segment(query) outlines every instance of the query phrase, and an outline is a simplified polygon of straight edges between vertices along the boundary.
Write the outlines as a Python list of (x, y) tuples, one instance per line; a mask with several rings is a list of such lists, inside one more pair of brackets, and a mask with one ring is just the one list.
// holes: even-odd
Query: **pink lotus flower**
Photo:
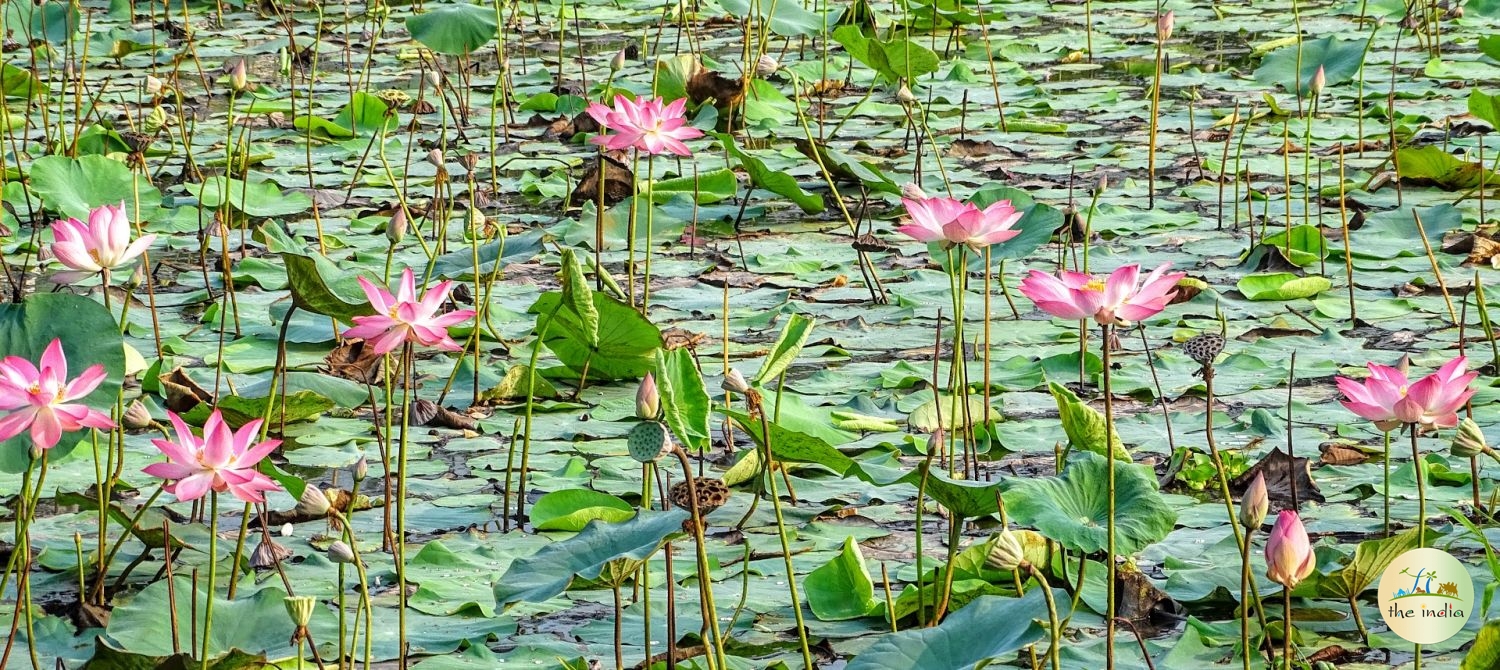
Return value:
[(210, 491), (229, 492), (241, 501), (255, 503), (264, 502), (264, 492), (281, 489), (274, 481), (256, 469), (257, 464), (280, 444), (281, 440), (268, 440), (255, 443), (262, 420), (249, 421), (236, 432), (223, 421), (220, 411), (215, 409), (205, 423), (202, 437), (197, 436), (177, 414), (168, 412), (177, 440), (157, 439), (152, 443), (170, 460), (149, 465), (143, 470), (146, 474), (170, 481), (164, 488), (182, 502), (200, 498)]
[(428, 290), (418, 299), (412, 270), (408, 268), (403, 271), (398, 291), (395, 295), (361, 276), (357, 279), (377, 314), (353, 317), (355, 326), (344, 333), (344, 337), (365, 339), (372, 347), (376, 354), (388, 353), (407, 341), (450, 351), (459, 351), (463, 348), (448, 335), (447, 327), (463, 322), (475, 315), (475, 310), (458, 310), (443, 315), (438, 314), (451, 289), (452, 281), (442, 281)]
[(617, 94), (613, 108), (594, 102), (585, 110), (603, 129), (614, 132), (610, 134), (601, 133), (590, 140), (610, 150), (623, 150), (633, 148), (651, 155), (658, 155), (669, 152), (681, 156), (691, 156), (692, 152), (682, 141), (703, 136), (702, 130), (687, 125), (685, 114), (686, 98), (664, 105), (661, 98), (630, 100)]
[(1362, 383), (1345, 377), (1336, 377), (1336, 383), (1346, 398), (1342, 404), (1360, 417), (1370, 420), (1382, 431), (1391, 431), (1405, 424), (1416, 424), (1422, 429), (1455, 427), (1458, 422), (1457, 412), (1475, 392), (1467, 387), (1478, 373), (1465, 371), (1467, 358), (1460, 356), (1448, 362), (1437, 371), (1412, 384), (1400, 369), (1373, 363), (1366, 364), (1370, 374)]
[(52, 227), (55, 241), (49, 248), (54, 258), (73, 271), (59, 275), (63, 280), (68, 281), (122, 266), (144, 253), (157, 236), (151, 233), (131, 242), (132, 229), (122, 201), (120, 205), (106, 205), (92, 209), (86, 223), (73, 218), (54, 223)]
[(1062, 271), (1058, 277), (1034, 269), (1021, 283), (1020, 291), (1035, 303), (1037, 307), (1056, 317), (1074, 320), (1092, 318), (1101, 325), (1113, 325), (1148, 318), (1162, 311), (1175, 294), (1175, 285), (1186, 273), (1167, 273), (1170, 263), (1164, 263), (1152, 271), (1141, 283), (1139, 276), (1140, 264), (1131, 264), (1120, 267), (1104, 279), (1076, 272)]
[(1315, 554), (1301, 520), (1295, 511), (1285, 510), (1279, 514), (1266, 543), (1265, 556), (1268, 568), (1267, 573), (1268, 578), (1290, 589), (1311, 575), (1316, 566)]
[(11, 412), (0, 419), (0, 441), (7, 440), (29, 430), (34, 449), (48, 450), (58, 443), (63, 433), (77, 431), (85, 427), (105, 429), (114, 428), (114, 423), (107, 414), (75, 402), (93, 392), (105, 379), (106, 373), (102, 364), (92, 365), (72, 381), (67, 381), (67, 362), (59, 339), (54, 339), (42, 355), (40, 370), (28, 360), (10, 355), (0, 362), (0, 408)]
[(898, 231), (920, 242), (942, 242), (946, 248), (963, 244), (977, 249), (1008, 240), (1022, 231), (1012, 228), (1025, 214), (1014, 208), (1009, 200), (1000, 200), (981, 210), (977, 206), (947, 197), (908, 197), (901, 199), (908, 215), (906, 224), (897, 227)]

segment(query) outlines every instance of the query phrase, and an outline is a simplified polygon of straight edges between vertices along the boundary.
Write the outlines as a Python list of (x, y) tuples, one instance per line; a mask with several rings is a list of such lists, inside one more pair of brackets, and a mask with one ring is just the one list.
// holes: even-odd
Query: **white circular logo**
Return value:
[(1382, 617), (1393, 633), (1408, 641), (1421, 644), (1433, 644), (1449, 639), (1462, 630), (1473, 609), (1474, 593), (1472, 581), (1462, 564), (1448, 553), (1432, 548), (1418, 548), (1400, 555), (1384, 571), (1378, 584), (1378, 603)]

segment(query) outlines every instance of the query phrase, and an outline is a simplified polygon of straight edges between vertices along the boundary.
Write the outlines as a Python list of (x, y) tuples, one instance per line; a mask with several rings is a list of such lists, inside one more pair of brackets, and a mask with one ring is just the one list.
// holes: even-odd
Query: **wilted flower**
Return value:
[(744, 395), (749, 394), (752, 390), (751, 386), (739, 370), (731, 368), (726, 374), (721, 384), (723, 390)]
[(759, 58), (756, 65), (756, 74), (762, 78), (766, 78), (771, 76), (781, 68), (781, 64), (773, 57), (767, 54), (763, 54)]
[(103, 205), (90, 211), (87, 223), (72, 218), (54, 223), (52, 229), (55, 241), (49, 248), (56, 259), (74, 272), (58, 275), (65, 281), (91, 275), (123, 266), (144, 253), (157, 236), (152, 233), (131, 242), (132, 229), (123, 202), (118, 205)]
[(692, 156), (691, 150), (684, 144), (685, 140), (701, 137), (704, 132), (687, 124), (685, 113), (686, 97), (667, 104), (659, 97), (631, 100), (622, 95), (616, 95), (613, 108), (594, 102), (585, 110), (603, 129), (612, 132), (596, 135), (590, 141), (612, 151), (632, 148), (650, 155), (669, 153), (681, 156)]
[(249, 562), (252, 569), (261, 570), (273, 568), (279, 563), (293, 556), (292, 550), (264, 536), (251, 554)]
[(344, 333), (344, 337), (365, 339), (377, 354), (389, 353), (406, 341), (450, 351), (459, 351), (463, 348), (448, 335), (447, 327), (460, 323), (474, 316), (475, 310), (458, 310), (444, 314), (438, 314), (452, 287), (452, 282), (447, 280), (438, 283), (418, 298), (412, 268), (403, 271), (398, 290), (395, 294), (361, 276), (357, 279), (376, 313), (371, 315), (353, 317), (355, 326)]
[(139, 399), (135, 399), (129, 406), (122, 415), (122, 422), (125, 428), (133, 430), (138, 430), (148, 428), (152, 426), (154, 422), (144, 404)]
[(1315, 554), (1300, 518), (1295, 511), (1285, 510), (1280, 513), (1266, 542), (1265, 555), (1268, 568), (1267, 575), (1271, 580), (1290, 589), (1311, 575), (1315, 568)]
[(442, 169), (445, 167), (445, 158), (441, 149), (434, 148), (429, 151), (426, 158), (427, 162), (437, 168)]
[(257, 465), (280, 444), (280, 439), (255, 442), (262, 421), (258, 419), (247, 422), (236, 432), (225, 423), (219, 410), (215, 409), (205, 423), (202, 437), (195, 435), (190, 427), (174, 412), (167, 412), (177, 439), (155, 439), (152, 443), (170, 460), (149, 465), (143, 470), (146, 474), (170, 481), (164, 488), (182, 502), (200, 498), (211, 490), (218, 492), (227, 491), (240, 500), (255, 503), (264, 502), (264, 492), (280, 489), (279, 485), (256, 469)]
[(1242, 497), (1239, 515), (1239, 520), (1242, 526), (1249, 530), (1254, 530), (1261, 527), (1269, 509), (1269, 502), (1267, 488), (1263, 473), (1257, 473)]
[(636, 417), (646, 420), (655, 420), (660, 412), (660, 399), (659, 392), (652, 373), (648, 371), (638, 387), (636, 398)]
[(321, 517), (327, 514), (331, 506), (330, 500), (320, 487), (313, 485), (308, 485), (301, 496), (295, 510), (303, 514), (314, 517)]
[(896, 93), (896, 98), (898, 102), (904, 106), (909, 106), (917, 103), (918, 99), (908, 86), (902, 84), (898, 89)]
[(1141, 282), (1139, 264), (1131, 264), (1120, 267), (1104, 279), (1085, 274), (1063, 270), (1057, 277), (1034, 269), (1021, 284), (1019, 290), (1044, 311), (1059, 318), (1078, 320), (1092, 318), (1101, 325), (1119, 325), (1148, 318), (1162, 311), (1175, 294), (1174, 286), (1186, 273), (1167, 273), (1170, 263), (1163, 263)]
[(19, 356), (8, 356), (0, 361), (0, 410), (9, 410), (8, 414), (0, 418), (0, 441), (7, 440), (29, 430), (33, 451), (48, 450), (59, 442), (63, 433), (89, 428), (109, 429), (114, 427), (114, 423), (107, 414), (77, 402), (95, 390), (107, 378), (103, 364), (92, 365), (71, 382), (67, 377), (67, 362), (60, 339), (53, 339), (41, 356), (40, 367)]
[(1025, 557), (1023, 545), (1018, 534), (1007, 528), (996, 535), (990, 540), (985, 560), (987, 565), (998, 570), (1009, 571), (1014, 571), (1028, 564)]
[(357, 562), (357, 558), (351, 547), (343, 541), (334, 541), (328, 548), (327, 553), (328, 557), (332, 562), (342, 564), (352, 564)]

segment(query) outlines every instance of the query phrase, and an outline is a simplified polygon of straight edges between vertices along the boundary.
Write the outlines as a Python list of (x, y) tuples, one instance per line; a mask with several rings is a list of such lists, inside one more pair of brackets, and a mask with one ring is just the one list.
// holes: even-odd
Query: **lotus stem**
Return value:
[(200, 657), (201, 666), (202, 670), (207, 670), (210, 663), (209, 651), (213, 609), (216, 587), (216, 570), (218, 561), (217, 548), (218, 532), (217, 528), (218, 516), (218, 492), (210, 490), (209, 494), (210, 498), (210, 510), (208, 524), (210, 533), (208, 554), (209, 558), (208, 573), (208, 588), (204, 608), (203, 636)]
[(1106, 659), (1106, 670), (1114, 670), (1115, 658), (1117, 568), (1115, 558), (1116, 534), (1116, 486), (1114, 444), (1113, 405), (1111, 387), (1111, 342), (1112, 326), (1102, 325), (1102, 381), (1105, 411), (1105, 433), (1104, 448), (1107, 464), (1107, 489), (1108, 501), (1106, 566), (1107, 570)]
[(1408, 424), (1417, 488), (1419, 510), (1418, 511), (1418, 548), (1423, 547), (1425, 543), (1425, 534), (1427, 518), (1426, 512), (1425, 479), (1424, 466), (1418, 444), (1419, 427), (1417, 423)]
[(1052, 591), (1044, 574), (1033, 564), (1028, 563), (1027, 565), (1033, 577), (1037, 582), (1043, 592), (1048, 609), (1050, 629), (1050, 643), (1048, 654), (1052, 670), (1060, 670), (1060, 645), (1061, 627), (1057, 608)]

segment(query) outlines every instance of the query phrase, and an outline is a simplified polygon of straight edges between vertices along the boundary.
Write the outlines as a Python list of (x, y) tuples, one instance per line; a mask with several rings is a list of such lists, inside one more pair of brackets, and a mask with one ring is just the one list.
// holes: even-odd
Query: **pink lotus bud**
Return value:
[(922, 200), (928, 197), (919, 185), (914, 182), (908, 182), (901, 187), (901, 194), (903, 198), (914, 200)]
[(1268, 539), (1265, 549), (1268, 578), (1290, 589), (1311, 575), (1315, 569), (1315, 555), (1304, 527), (1297, 513), (1291, 510), (1285, 510), (1280, 513)]
[(637, 417), (648, 421), (656, 419), (660, 412), (660, 396), (652, 373), (648, 372), (639, 385), (636, 396), (636, 413)]
[(1240, 523), (1248, 530), (1260, 529), (1269, 510), (1269, 503), (1267, 489), (1263, 473), (1257, 473), (1256, 477), (1247, 488), (1242, 498), (1239, 516)]
[(1326, 84), (1326, 75), (1324, 66), (1320, 65), (1317, 70), (1311, 81), (1310, 87), (1312, 95), (1315, 97), (1321, 94)]
[(1159, 42), (1165, 42), (1169, 40), (1172, 34), (1175, 22), (1175, 16), (1173, 11), (1170, 10), (1165, 13), (1157, 16), (1157, 37)]

